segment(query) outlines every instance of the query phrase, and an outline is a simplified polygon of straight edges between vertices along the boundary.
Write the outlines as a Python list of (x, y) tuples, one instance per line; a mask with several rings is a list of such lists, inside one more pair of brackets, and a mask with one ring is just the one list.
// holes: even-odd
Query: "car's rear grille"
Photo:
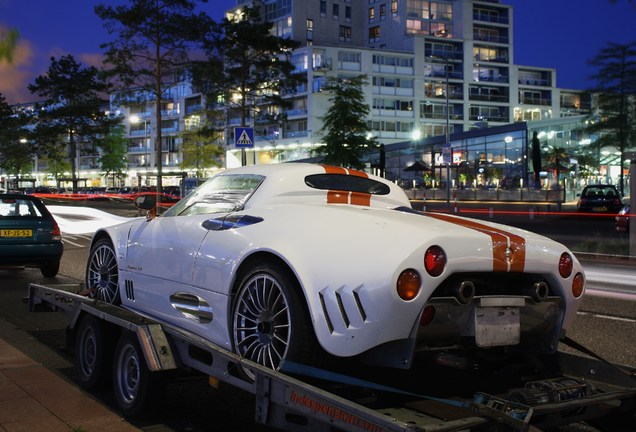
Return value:
[(548, 296), (556, 295), (543, 276), (539, 274), (517, 273), (467, 272), (469, 273), (455, 273), (444, 280), (433, 293), (431, 297), (451, 297), (455, 296), (456, 291), (462, 282), (469, 281), (473, 283), (475, 288), (475, 296), (509, 295), (518, 296), (528, 295), (532, 290), (535, 284), (541, 282), (548, 284), (549, 291)]

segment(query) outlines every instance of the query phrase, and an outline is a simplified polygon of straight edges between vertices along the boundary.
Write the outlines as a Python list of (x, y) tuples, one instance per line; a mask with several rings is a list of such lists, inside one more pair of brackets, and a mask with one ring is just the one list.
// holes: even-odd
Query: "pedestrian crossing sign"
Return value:
[(236, 148), (254, 148), (254, 129), (250, 127), (234, 127), (235, 145)]

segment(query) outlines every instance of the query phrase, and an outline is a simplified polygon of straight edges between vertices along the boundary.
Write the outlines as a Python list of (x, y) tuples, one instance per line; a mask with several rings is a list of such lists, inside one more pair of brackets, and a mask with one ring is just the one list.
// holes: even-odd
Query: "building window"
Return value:
[(351, 6), (345, 6), (345, 18), (346, 22), (351, 22), (352, 10)]
[(397, 17), (398, 13), (398, 1), (396, 0), (391, 0), (391, 13), (392, 17)]
[(335, 20), (339, 20), (339, 4), (333, 4), (332, 7), (332, 11), (333, 19)]
[(381, 35), (380, 28), (379, 26), (376, 26), (369, 28), (369, 42), (374, 42), (379, 40)]
[(378, 64), (383, 65), (405, 67), (413, 67), (413, 57), (398, 57), (383, 55), (373, 55), (372, 60), (373, 64)]
[(381, 4), (380, 7), (380, 19), (381, 21), (386, 19), (386, 4)]
[(370, 7), (368, 10), (368, 21), (371, 23), (375, 21), (375, 9), (374, 7)]
[(356, 63), (360, 63), (361, 59), (361, 55), (359, 52), (343, 51), (339, 51), (338, 54), (338, 60), (341, 62)]
[(312, 19), (307, 19), (306, 22), (306, 41), (309, 42), (313, 41), (313, 32), (314, 24)]
[(339, 37), (340, 41), (351, 42), (351, 37), (352, 31), (351, 27), (347, 26), (340, 26), (339, 29)]
[(326, 17), (327, 5), (327, 4), (326, 0), (320, 0), (320, 16), (322, 17)]

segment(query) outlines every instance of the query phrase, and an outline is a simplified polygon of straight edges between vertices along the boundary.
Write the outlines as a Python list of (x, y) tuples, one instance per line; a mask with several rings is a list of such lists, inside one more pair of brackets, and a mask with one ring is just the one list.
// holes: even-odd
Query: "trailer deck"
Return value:
[[(606, 431), (633, 431), (636, 424), (636, 375), (633, 369), (611, 364), (595, 358), (560, 352), (548, 358), (511, 358), (488, 364), (449, 355), (420, 361), (427, 366), (408, 371), (377, 368), (364, 368), (344, 362), (338, 370), (324, 370), (288, 362), (278, 371), (271, 370), (217, 346), (197, 335), (147, 316), (83, 296), (81, 285), (49, 286), (30, 284), (28, 298), (30, 311), (62, 311), (69, 317), (69, 328), (82, 348), (79, 353), (88, 353), (89, 361), (76, 358), (76, 367), (91, 366), (82, 376), (81, 386), (88, 387), (97, 381), (99, 369), (118, 368), (118, 364), (143, 363), (138, 372), (150, 389), (154, 378), (166, 371), (187, 368), (208, 375), (211, 379), (225, 382), (255, 396), (255, 421), (286, 431), (479, 431), (496, 430), (533, 431), (552, 430), (568, 424), (571, 432), (580, 424), (584, 431), (604, 430), (592, 428), (589, 424), (612, 427)], [(123, 366), (114, 387), (123, 391), (118, 403), (124, 415), (134, 415), (144, 408), (144, 399), (127, 398), (128, 377)], [(248, 379), (241, 371), (246, 368), (254, 372), (255, 380)], [(91, 354), (107, 353), (97, 363)], [(114, 339), (120, 339), (117, 347), (105, 346)], [(100, 337), (106, 331), (109, 338)], [(135, 356), (136, 345), (140, 352)]]

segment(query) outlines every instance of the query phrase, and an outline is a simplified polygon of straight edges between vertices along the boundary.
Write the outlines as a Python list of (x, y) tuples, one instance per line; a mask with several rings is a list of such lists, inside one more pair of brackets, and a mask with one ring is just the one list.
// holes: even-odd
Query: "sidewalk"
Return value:
[(55, 432), (59, 431), (86, 432), (130, 432), (139, 430), (128, 423), (122, 418), (76, 386), (39, 364), (0, 338), (0, 432), (18, 432), (22, 431), (37, 432)]

